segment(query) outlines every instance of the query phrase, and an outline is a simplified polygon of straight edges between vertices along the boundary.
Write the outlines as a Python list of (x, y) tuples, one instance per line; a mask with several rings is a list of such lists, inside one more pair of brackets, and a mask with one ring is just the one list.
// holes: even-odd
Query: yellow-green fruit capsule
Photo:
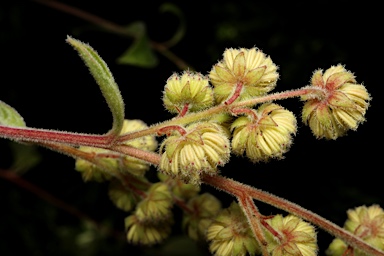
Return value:
[(124, 211), (131, 211), (134, 207), (138, 198), (128, 189), (124, 187), (121, 183), (116, 181), (117, 180), (112, 180), (109, 185), (108, 195), (111, 200), (116, 206), (118, 208)]
[(272, 158), (282, 158), (284, 153), (289, 149), (292, 140), (292, 136), (296, 131), (296, 119), (293, 113), (276, 104), (270, 103), (264, 103), (256, 110), (252, 110), (253, 115), (243, 116), (238, 118), (232, 123), (231, 128), (233, 135), (231, 145), (233, 153), (239, 155), (245, 154), (252, 162), (267, 161)]
[(298, 255), (307, 256), (316, 256), (318, 251), (317, 240), (316, 232), (314, 227), (308, 223), (295, 216), (291, 215), (284, 217), (280, 214), (275, 216), (271, 219), (266, 220), (269, 225), (278, 233), (280, 237), (276, 237), (269, 232), (266, 233), (266, 238), (268, 242), (267, 248), (272, 256)]
[(131, 215), (125, 218), (125, 227), (127, 232), (126, 237), (128, 242), (135, 244), (150, 245), (157, 244), (161, 242), (169, 236), (171, 232), (171, 226), (173, 222), (171, 218), (165, 219), (161, 221), (150, 222), (144, 222), (139, 220), (136, 215)]
[(305, 102), (302, 113), (302, 119), (305, 124), (309, 126), (316, 138), (335, 139), (346, 134), (347, 130), (356, 130), (359, 124), (365, 120), (364, 116), (371, 100), (370, 96), (365, 87), (361, 84), (357, 84), (354, 76), (351, 72), (346, 70), (341, 64), (330, 68), (325, 71), (319, 70), (315, 71), (311, 79), (311, 87), (323, 91), (322, 96), (317, 95), (301, 96)]
[(221, 126), (215, 123), (203, 122), (201, 123), (195, 123), (185, 128), (186, 133), (184, 134), (175, 133), (164, 140), (160, 147), (161, 158), (159, 168), (160, 171), (170, 176), (178, 178), (189, 184), (200, 185), (200, 177), (202, 173), (213, 175), (217, 173), (217, 166), (222, 166), (228, 162), (230, 154), (230, 144), (225, 132)]
[[(143, 176), (145, 172), (149, 169), (149, 164), (139, 159), (124, 155), (120, 155), (115, 152), (105, 149), (82, 146), (78, 149), (89, 153), (93, 153), (97, 162), (104, 166), (103, 170), (95, 164), (85, 160), (78, 158), (75, 163), (75, 169), (82, 173), (82, 177), (86, 181), (92, 180), (100, 182), (108, 180), (118, 172), (127, 172), (139, 176)], [(124, 144), (147, 151), (154, 151), (158, 145), (155, 136), (149, 135), (151, 136), (145, 136), (125, 142)], [(121, 134), (124, 134), (148, 128), (148, 127), (142, 120), (124, 120)]]
[(263, 95), (274, 89), (279, 76), (277, 72), (277, 66), (272, 62), (271, 58), (267, 56), (256, 47), (249, 49), (242, 48), (238, 49), (231, 48), (224, 50), (223, 59), (213, 66), (213, 67), (209, 74), (210, 81), (214, 87), (214, 92), (217, 103), (223, 102), (233, 94), (238, 84), (241, 83), (243, 87), (239, 99), (245, 99), (256, 96)]
[(368, 243), (377, 248), (384, 251), (384, 211), (380, 206), (376, 205), (368, 206), (361, 206), (356, 208), (352, 210), (347, 211), (348, 218), (344, 225), (344, 228), (360, 237)]
[(258, 244), (249, 226), (249, 224), (245, 216), (237, 203), (233, 202), (229, 208), (222, 210), (209, 226), (207, 232), (207, 238), (210, 243), (209, 250), (216, 256), (226, 256), (239, 255), (243, 256), (248, 255), (257, 255), (261, 252)]
[[(126, 171), (137, 176), (143, 176), (145, 172), (149, 169), (149, 164), (139, 159), (128, 156), (125, 156), (120, 159), (120, 171)], [(148, 136), (144, 136), (136, 139), (125, 142), (124, 144), (137, 148), (148, 151), (153, 151), (157, 149), (158, 144), (154, 135), (148, 135)], [(125, 134), (133, 132), (143, 130), (149, 127), (142, 121), (137, 119), (130, 120), (126, 119), (124, 122), (123, 127), (120, 134)]]
[(206, 232), (208, 227), (212, 221), (214, 217), (218, 214), (221, 209), (221, 202), (215, 197), (211, 194), (205, 193), (195, 197), (188, 201), (187, 206), (188, 208), (193, 210), (192, 212), (184, 211), (183, 219), (182, 224), (184, 229), (186, 230), (189, 237), (195, 240), (206, 239)]
[[(348, 245), (342, 240), (338, 238), (335, 238), (330, 244), (326, 251), (326, 255), (331, 256), (343, 256), (347, 249), (348, 249)], [(361, 253), (354, 252), (353, 256), (368, 256)]]
[(137, 204), (135, 212), (136, 217), (141, 221), (157, 221), (161, 220), (166, 219), (171, 215), (171, 208), (173, 205), (173, 198), (168, 186), (165, 183), (159, 182), (153, 184), (147, 192), (147, 196), (141, 201)]
[[(351, 209), (347, 211), (348, 218), (345, 223), (344, 226), (345, 229), (354, 234), (369, 244), (378, 249), (384, 251), (384, 210), (380, 206), (376, 205), (368, 206), (361, 206)], [(326, 251), (327, 255), (332, 256), (341, 256), (346, 254), (347, 249), (351, 250), (345, 242), (337, 238), (335, 238), (331, 243)], [(352, 249), (354, 256), (367, 256), (369, 255), (357, 249)]]
[(184, 108), (186, 108), (190, 111), (198, 111), (209, 107), (213, 105), (214, 101), (213, 93), (212, 89), (209, 84), (208, 78), (199, 73), (188, 71), (184, 71), (182, 75), (174, 74), (170, 77), (168, 79), (166, 83), (163, 95), (163, 102), (166, 109), (172, 113), (182, 113)]
[[(115, 172), (118, 168), (118, 165), (115, 159), (111, 158), (104, 158), (100, 157), (99, 160), (105, 166), (109, 169), (107, 170), (101, 169), (94, 164), (88, 161), (78, 158), (75, 163), (75, 170), (80, 172), (84, 181), (92, 181), (101, 182), (112, 179), (112, 176), (107, 171)], [(95, 154), (95, 156), (98, 154), (111, 153), (111, 151), (104, 149), (97, 148), (84, 146), (78, 147), (81, 151)]]

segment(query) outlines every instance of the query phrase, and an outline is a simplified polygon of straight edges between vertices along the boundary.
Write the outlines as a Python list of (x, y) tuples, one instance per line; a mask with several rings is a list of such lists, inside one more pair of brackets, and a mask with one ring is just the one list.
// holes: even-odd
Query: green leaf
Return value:
[(126, 28), (131, 34), (135, 35), (135, 39), (131, 46), (116, 60), (120, 64), (126, 64), (140, 67), (145, 68), (151, 68), (155, 67), (158, 63), (158, 59), (153, 50), (146, 32), (146, 28), (144, 23), (139, 21), (131, 24)]
[(125, 115), (124, 112), (124, 103), (119, 89), (110, 70), (105, 62), (91, 46), (69, 36), (68, 36), (66, 41), (71, 45), (77, 50), (80, 56), (90, 71), (99, 86), (102, 93), (112, 113), (113, 117), (113, 124), (112, 128), (109, 132), (110, 135), (117, 137), (122, 129)]
[(0, 125), (8, 126), (12, 126), (25, 127), (26, 125), (22, 116), (12, 107), (2, 101), (0, 101)]

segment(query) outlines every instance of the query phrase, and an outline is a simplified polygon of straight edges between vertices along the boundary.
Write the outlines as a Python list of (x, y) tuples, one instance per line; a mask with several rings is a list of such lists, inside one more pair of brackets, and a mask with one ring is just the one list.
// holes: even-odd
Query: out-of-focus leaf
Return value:
[(37, 165), (42, 159), (41, 155), (40, 154), (37, 150), (36, 146), (32, 145), (22, 144), (18, 143), (10, 142), (10, 147), (12, 151), (13, 157), (13, 162), (11, 167), (9, 168), (13, 171), (18, 173), (19, 174), (23, 174), (30, 169)]
[(120, 64), (126, 64), (140, 67), (145, 68), (151, 68), (155, 67), (158, 63), (158, 59), (153, 50), (150, 44), (150, 42), (146, 32), (146, 28), (144, 23), (139, 21), (130, 24), (126, 29), (135, 36), (134, 42), (132, 44), (116, 61)]
[(26, 125), (22, 116), (12, 107), (2, 101), (0, 101), (0, 125), (10, 126), (14, 126), (25, 127)]
[(144, 22), (140, 21), (135, 21), (125, 26), (126, 33), (127, 32), (135, 38), (137, 38), (136, 39), (145, 35), (146, 31), (146, 26)]
[(171, 3), (163, 3), (160, 7), (160, 11), (164, 13), (168, 12), (173, 14), (179, 18), (179, 25), (177, 29), (172, 38), (165, 42), (164, 43), (167, 47), (171, 47), (175, 45), (184, 37), (186, 30), (186, 24), (182, 11), (175, 5)]

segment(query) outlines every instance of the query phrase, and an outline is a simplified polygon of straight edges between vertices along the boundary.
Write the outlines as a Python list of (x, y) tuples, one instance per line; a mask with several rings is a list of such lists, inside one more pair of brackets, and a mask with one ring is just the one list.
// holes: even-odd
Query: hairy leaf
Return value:
[(113, 126), (109, 133), (117, 137), (120, 133), (123, 126), (124, 118), (124, 103), (119, 89), (110, 70), (105, 62), (91, 46), (69, 36), (68, 36), (66, 41), (73, 46), (75, 50), (77, 50), (80, 56), (90, 71), (99, 86), (104, 97), (105, 98), (113, 116)]
[(26, 125), (22, 116), (12, 107), (2, 101), (0, 101), (0, 125), (9, 126), (16, 126), (25, 127)]
[(154, 53), (152, 48), (148, 37), (146, 33), (146, 28), (144, 23), (140, 22), (134, 22), (127, 27), (127, 30), (131, 32), (135, 37), (135, 39), (131, 46), (116, 60), (120, 64), (125, 64), (132, 65), (144, 68), (151, 68), (155, 67), (158, 63), (157, 57)]

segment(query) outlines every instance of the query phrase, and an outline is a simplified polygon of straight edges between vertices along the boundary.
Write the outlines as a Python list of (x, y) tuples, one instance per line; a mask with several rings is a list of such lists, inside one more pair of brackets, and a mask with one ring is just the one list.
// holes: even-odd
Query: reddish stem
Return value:
[(167, 135), (171, 133), (173, 131), (177, 131), (183, 136), (187, 133), (185, 129), (182, 127), (178, 125), (169, 125), (171, 126), (167, 126), (159, 129), (158, 130), (157, 134), (160, 135), (167, 134)]
[(159, 154), (152, 152), (141, 150), (131, 146), (122, 144), (120, 145), (116, 145), (109, 149), (111, 150), (140, 159), (154, 165), (158, 165), (160, 163), (161, 157)]
[(106, 147), (111, 145), (115, 138), (115, 136), (107, 134), (103, 135), (84, 134), (80, 133), (66, 132), (50, 130), (22, 127), (16, 127), (4, 126), (0, 125), (0, 137), (12, 140), (29, 142), (42, 143), (52, 142), (68, 144), (75, 145), (79, 145), (101, 147)]
[(262, 252), (264, 256), (268, 256), (269, 254), (267, 248), (268, 243), (267, 243), (260, 221), (260, 215), (258, 210), (256, 206), (253, 201), (253, 199), (243, 193), (238, 193), (241, 194), (237, 196), (238, 201), (240, 206), (247, 218), (248, 222), (255, 237), (259, 244), (262, 249)]
[(186, 103), (180, 113), (179, 112), (179, 117), (180, 117), (184, 116), (188, 111), (189, 109), (189, 105), (190, 104)]
[(251, 117), (253, 121), (254, 120), (257, 120), (258, 118), (257, 114), (256, 114), (255, 110), (248, 108), (234, 108), (236, 109), (231, 109), (231, 113), (236, 114), (234, 115), (245, 114)]
[[(218, 175), (202, 175), (201, 180), (205, 183), (230, 194), (236, 197), (243, 197), (247, 195), (255, 199), (291, 213), (323, 229), (332, 235), (341, 239), (349, 245), (355, 248), (359, 249), (368, 254), (374, 256), (384, 256), (384, 252), (381, 251), (373, 247), (360, 238), (326, 219), (294, 203), (264, 191)], [(109, 149), (141, 159), (155, 165), (159, 164), (161, 159), (161, 155), (151, 152), (145, 151), (125, 145), (116, 145)]]
[(282, 238), (281, 235), (268, 224), (264, 219), (260, 219), (261, 224), (274, 236), (277, 237), (281, 242)]
[(236, 85), (235, 90), (231, 97), (230, 98), (226, 100), (224, 104), (226, 105), (230, 105), (231, 104), (239, 97), (241, 92), (243, 88), (243, 84), (242, 82), (238, 82)]
[(312, 223), (328, 232), (332, 235), (341, 239), (353, 247), (357, 248), (370, 255), (375, 256), (384, 256), (384, 252), (381, 251), (373, 247), (358, 237), (344, 229), (338, 226), (326, 219), (308, 210), (307, 210), (296, 204), (266, 192), (241, 183), (218, 175), (213, 176), (205, 175), (201, 178), (203, 182), (235, 196), (240, 198), (244, 193), (255, 199), (273, 206), (280, 209), (284, 210)]

